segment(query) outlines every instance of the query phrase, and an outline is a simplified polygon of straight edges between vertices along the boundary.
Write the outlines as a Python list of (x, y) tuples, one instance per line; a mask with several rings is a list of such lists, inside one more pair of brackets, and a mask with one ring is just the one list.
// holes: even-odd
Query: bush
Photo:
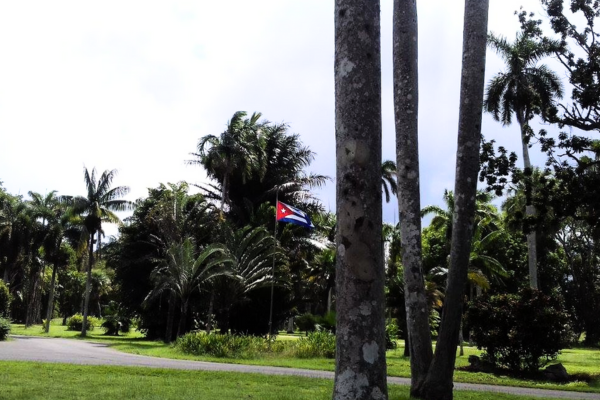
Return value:
[(6, 340), (9, 334), (11, 329), (11, 325), (9, 320), (4, 318), (0, 318), (0, 341), (2, 341)]
[(331, 311), (323, 316), (319, 316), (315, 318), (316, 322), (315, 328), (318, 330), (326, 330), (331, 332), (335, 334), (336, 324), (336, 312)]
[(326, 331), (310, 332), (306, 338), (301, 338), (295, 343), (294, 347), (293, 356), (300, 358), (314, 358), (318, 357), (335, 358), (336, 339), (333, 333)]
[(316, 317), (310, 313), (305, 313), (295, 318), (295, 322), (297, 326), (300, 331), (309, 332), (313, 332), (315, 329), (317, 321), (316, 322)]
[(200, 355), (205, 355), (223, 358), (252, 358), (262, 353), (273, 352), (283, 352), (285, 345), (281, 342), (271, 341), (270, 346), (268, 339), (262, 337), (224, 334), (207, 334), (203, 332), (191, 332), (179, 338), (176, 342), (175, 346), (183, 352), (187, 354)]
[[(83, 316), (78, 313), (69, 318), (67, 322), (67, 326), (68, 326), (67, 330), (72, 331), (81, 331), (83, 326)], [(94, 317), (88, 316), (87, 323), (87, 330), (93, 330), (100, 325), (100, 320)]]
[(398, 339), (399, 328), (397, 323), (397, 319), (393, 318), (388, 321), (386, 325), (386, 350), (397, 349), (397, 344), (396, 340)]
[(12, 300), (9, 290), (8, 286), (3, 282), (5, 281), (0, 280), (0, 318), (9, 318), (11, 300)]
[(127, 314), (123, 307), (118, 302), (111, 301), (104, 311), (104, 321), (101, 326), (105, 331), (106, 335), (118, 336), (119, 332), (123, 333), (127, 333), (130, 331), (132, 322), (130, 317)]
[(539, 291), (531, 289), (524, 289), (517, 295), (504, 294), (486, 298), (481, 297), (474, 302), (470, 303), (467, 315), (467, 321), (472, 331), (471, 337), (477, 344), (478, 348), (484, 350), (482, 358), (498, 367), (505, 367), (517, 371), (534, 371), (556, 358), (562, 348), (567, 347), (570, 334), (568, 327), (568, 317), (563, 309), (562, 300), (558, 295), (548, 296)]

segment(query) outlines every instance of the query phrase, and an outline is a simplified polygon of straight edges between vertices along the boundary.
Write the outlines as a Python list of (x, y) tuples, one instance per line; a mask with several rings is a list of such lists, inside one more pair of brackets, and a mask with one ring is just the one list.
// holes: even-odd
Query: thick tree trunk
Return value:
[(171, 293), (169, 297), (168, 304), (168, 308), (167, 323), (165, 337), (165, 343), (169, 343), (172, 341), (173, 325), (174, 321), (175, 307), (176, 299), (174, 293)]
[(44, 328), (44, 332), (48, 333), (50, 328), (50, 324), (52, 317), (53, 312), (54, 300), (55, 285), (58, 266), (55, 261), (53, 268), (52, 277), (51, 279), (50, 290), (48, 301), (46, 316), (46, 322)]
[(380, 38), (380, 6), (378, 1), (366, 0), (335, 0), (335, 81), (336, 103), (336, 189), (338, 230), (336, 236), (337, 254), (336, 277), (336, 308), (337, 312), (336, 365), (333, 400), (387, 399), (384, 311), (384, 275), (382, 250), (381, 143), (381, 71)]
[[(524, 171), (526, 176), (525, 179), (526, 190), (525, 188), (526, 198), (526, 217), (533, 217), (537, 214), (535, 206), (530, 203), (533, 196), (533, 187), (532, 183), (533, 175), (533, 170), (529, 155), (528, 141), (526, 135), (526, 131), (527, 123), (524, 117), (518, 115), (517, 119), (520, 125), (523, 154)], [(535, 227), (527, 234), (528, 258), (530, 288), (539, 289), (538, 279), (537, 262), (537, 235)]]
[(475, 209), (475, 200), (479, 168), (479, 155), (481, 136), (481, 123), (484, 86), (485, 62), (489, 0), (466, 0), (463, 39), (463, 64), (462, 69), (456, 170), (455, 182), (452, 242), (448, 280), (440, 329), (434, 357), (420, 395), (423, 399), (434, 400), (452, 400), (453, 376), (462, 312), (464, 291), (466, 287)]
[(426, 377), (433, 355), (428, 315), (429, 312), (422, 269), (421, 246), (421, 215), (419, 179), (418, 134), (418, 29), (416, 0), (394, 0), (393, 44), (394, 62), (394, 100), (396, 131), (398, 186), (398, 202), (401, 225), (402, 261), (404, 268), (405, 304), (411, 359), (411, 394), (418, 394), (421, 386)]
[(94, 240), (94, 233), (90, 233), (90, 238), (88, 258), (88, 263), (86, 285), (85, 294), (84, 298), (83, 317), (83, 322), (82, 327), (81, 336), (85, 337), (87, 334), (87, 324), (89, 309), (89, 303), (91, 291), (92, 271), (94, 260), (93, 248)]

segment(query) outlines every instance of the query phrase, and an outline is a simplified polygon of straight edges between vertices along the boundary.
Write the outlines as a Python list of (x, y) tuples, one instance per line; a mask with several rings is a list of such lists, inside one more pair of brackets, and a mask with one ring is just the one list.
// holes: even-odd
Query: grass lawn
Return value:
[[(117, 337), (104, 335), (102, 330), (98, 329), (91, 332), (87, 340), (107, 343), (116, 350), (135, 354), (167, 358), (218, 362), (254, 365), (262, 365), (334, 371), (334, 360), (325, 358), (299, 359), (277, 354), (251, 359), (219, 358), (184, 354), (172, 346), (166, 345), (161, 342), (144, 340), (140, 332), (133, 332), (127, 335)], [(586, 374), (593, 375), (595, 379), (589, 383), (582, 381), (560, 384), (534, 381), (483, 373), (475, 373), (457, 370), (454, 375), (456, 382), (462, 382), (562, 390), (596, 392), (600, 393), (600, 350), (584, 349), (565, 349), (558, 359), (565, 367), (570, 374)], [(388, 376), (410, 377), (409, 359), (403, 356), (403, 342), (398, 348), (387, 352)], [(66, 327), (58, 325), (51, 326), (50, 335), (43, 334), (40, 326), (34, 326), (26, 330), (23, 325), (13, 325), (12, 334), (21, 335), (43, 336), (80, 339), (78, 332), (66, 331)], [(457, 358), (456, 367), (468, 366), (468, 356), (473, 354), (478, 355), (481, 351), (471, 347), (465, 347), (465, 355)], [(294, 340), (298, 338), (294, 335), (290, 337), (277, 338), (284, 340)]]
[[(284, 376), (273, 376), (224, 372), (186, 371), (128, 367), (84, 366), (22, 362), (0, 362), (0, 380), (2, 387), (0, 391), (0, 400), (90, 400), (94, 399), (165, 400), (255, 399), (266, 400), (330, 400), (333, 382), (329, 380)], [(533, 397), (459, 391), (454, 394), (456, 400), (485, 400), (491, 398), (509, 400), (531, 400), (540, 398)], [(399, 400), (409, 400), (408, 387), (390, 386), (390, 399)]]

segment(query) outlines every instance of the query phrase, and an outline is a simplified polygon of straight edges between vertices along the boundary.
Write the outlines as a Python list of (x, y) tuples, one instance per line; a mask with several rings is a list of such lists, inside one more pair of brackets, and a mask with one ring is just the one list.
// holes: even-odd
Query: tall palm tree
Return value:
[(113, 212), (133, 209), (134, 203), (119, 198), (129, 194), (129, 187), (123, 186), (111, 188), (113, 180), (118, 170), (104, 171), (98, 179), (95, 168), (90, 172), (84, 167), (84, 180), (87, 191), (87, 196), (78, 196), (67, 199), (74, 213), (79, 215), (82, 219), (84, 237), (88, 243), (88, 263), (82, 332), (82, 336), (86, 336), (92, 275), (92, 269), (94, 262), (94, 255), (93, 246), (96, 241), (94, 236), (97, 235), (98, 250), (100, 248), (100, 238), (102, 231), (102, 223), (120, 223), (120, 218)]
[[(511, 125), (513, 113), (519, 123), (523, 153), (523, 160), (526, 179), (527, 192), (531, 193), (532, 187), (528, 182), (532, 172), (532, 167), (529, 155), (529, 143), (532, 133), (529, 122), (535, 115), (541, 115), (544, 119), (553, 106), (554, 99), (562, 97), (563, 91), (560, 78), (544, 64), (539, 64), (540, 60), (553, 54), (560, 46), (559, 42), (550, 40), (541, 42), (535, 40), (526, 33), (522, 32), (517, 34), (515, 41), (511, 44), (505, 38), (489, 34), (488, 43), (504, 60), (506, 65), (506, 71), (498, 74), (490, 82), (486, 90), (484, 102), (484, 110), (492, 114), (495, 120), (500, 121), (505, 125)], [(527, 236), (529, 265), (530, 285), (533, 289), (538, 287), (536, 232), (532, 230)], [(526, 209), (527, 216), (535, 216), (536, 210), (529, 199)]]
[[(155, 286), (145, 301), (150, 301), (164, 292), (171, 293), (171, 300), (177, 299), (180, 303), (180, 319), (177, 334), (179, 336), (184, 333), (190, 298), (194, 292), (199, 291), (218, 276), (231, 276), (231, 270), (225, 267), (234, 263), (233, 259), (227, 255), (227, 249), (219, 244), (214, 244), (207, 247), (197, 255), (195, 243), (192, 238), (187, 237), (182, 243), (175, 243), (168, 250), (165, 258), (153, 272), (153, 277), (155, 281)], [(165, 341), (170, 342), (173, 317), (172, 313), (175, 302), (171, 301)]]
[(244, 118), (248, 114), (243, 111), (237, 111), (228, 123), (227, 128), (220, 136), (206, 135), (199, 140), (196, 153), (191, 153), (196, 159), (187, 161), (188, 164), (204, 166), (209, 177), (215, 179), (221, 187), (221, 203), (220, 208), (222, 212), (228, 200), (229, 180), (234, 170), (239, 170), (244, 179), (249, 178), (260, 162), (260, 144), (258, 140), (258, 132), (262, 125), (257, 121), (261, 118), (261, 113), (253, 113), (250, 118)]
[(396, 163), (391, 160), (387, 160), (382, 163), (381, 171), (382, 175), (381, 182), (383, 190), (385, 195), (385, 200), (388, 204), (390, 200), (390, 193), (396, 196), (397, 192), (397, 185), (396, 176), (397, 170)]

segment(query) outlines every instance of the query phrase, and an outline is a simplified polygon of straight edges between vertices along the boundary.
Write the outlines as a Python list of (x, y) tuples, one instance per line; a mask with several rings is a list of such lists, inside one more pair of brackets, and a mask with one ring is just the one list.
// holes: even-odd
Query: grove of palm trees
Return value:
[[(335, 93), (336, 177), (314, 171), (318, 156), (291, 124), (270, 122), (260, 111), (233, 111), (223, 130), (200, 136), (186, 158), (160, 161), (180, 163), (197, 172), (198, 180), (162, 182), (138, 199), (130, 197), (130, 186), (116, 171), (83, 167), (79, 192), (11, 193), (0, 183), (0, 342), (12, 335), (75, 336), (119, 346), (119, 337), (140, 348), (128, 352), (196, 360), (238, 362), (335, 371), (333, 399), (389, 399), (387, 376), (410, 377), (410, 397), (424, 399), (452, 399), (454, 381), (599, 392), (600, 305), (600, 147), (598, 122), (600, 73), (600, 50), (594, 24), (600, 14), (599, 2), (572, 0), (541, 0), (549, 28), (534, 13), (516, 12), (521, 27), (512, 40), (488, 31), (488, 1), (466, 0), (458, 125), (455, 187), (439, 187), (437, 204), (422, 204), (420, 149), (417, 3), (409, 0), (394, 1), (393, 53), (396, 154), (394, 162), (382, 156), (382, 131), (380, 14), (365, 0), (337, 0), (335, 7)], [(487, 115), (506, 127), (506, 134), (519, 138), (518, 149), (498, 146), (482, 125)], [(305, 212), (314, 228), (276, 220), (280, 203)], [(499, 56), (505, 66), (485, 82), (486, 57)], [(335, 183), (336, 205), (324, 204), (319, 191)], [(382, 207), (398, 202), (394, 221), (384, 221)], [(118, 235), (107, 235), (109, 225), (118, 228)], [(566, 367), (563, 376), (551, 372)]]

